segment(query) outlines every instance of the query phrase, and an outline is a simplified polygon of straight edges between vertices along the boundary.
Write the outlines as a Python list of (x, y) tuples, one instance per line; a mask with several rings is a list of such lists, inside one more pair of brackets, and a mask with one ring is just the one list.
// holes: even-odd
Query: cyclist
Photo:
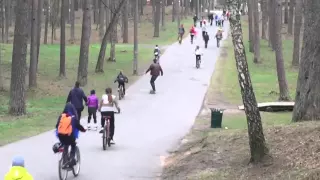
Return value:
[(78, 138), (79, 134), (79, 130), (82, 132), (86, 132), (86, 131), (76, 116), (77, 112), (76, 113), (76, 108), (71, 103), (67, 103), (62, 113), (59, 117), (55, 127), (56, 127), (56, 134), (59, 139), (61, 144), (63, 145), (66, 150), (70, 145), (71, 147), (71, 153), (70, 151), (71, 160), (69, 165), (72, 166), (76, 164), (75, 158), (76, 144), (76, 139)]
[(222, 38), (223, 38), (223, 30), (220, 28), (219, 28), (215, 36), (217, 40), (217, 47), (219, 47), (219, 43)]
[(194, 26), (192, 26), (190, 30), (191, 43), (193, 43), (193, 41), (194, 37), (197, 33)]
[(4, 180), (33, 180), (33, 177), (30, 175), (25, 167), (24, 158), (20, 156), (15, 156), (17, 157), (14, 157), (12, 162), (12, 166), (9, 171), (5, 176)]
[(178, 40), (180, 38), (181, 41), (185, 32), (185, 30), (183, 24), (181, 24), (178, 30)]
[(88, 96), (87, 104), (88, 106), (88, 124), (87, 129), (90, 130), (91, 128), (90, 124), (91, 118), (91, 116), (93, 116), (94, 122), (94, 129), (97, 130), (97, 128), (98, 128), (96, 124), (97, 124), (96, 112), (98, 109), (98, 105), (99, 101), (95, 93), (95, 90), (91, 90), (90, 94), (92, 95)]
[(150, 65), (150, 66), (146, 72), (146, 75), (150, 70), (150, 73), (151, 77), (150, 82), (152, 89), (150, 92), (150, 93), (155, 94), (156, 90), (155, 86), (155, 82), (158, 77), (160, 74), (161, 72), (161, 76), (163, 76), (163, 72), (162, 68), (159, 64), (155, 63), (158, 61), (155, 59), (154, 58), (154, 63)]
[(125, 83), (128, 83), (128, 79), (127, 76), (126, 76), (121, 72), (123, 71), (120, 71), (115, 81), (114, 82), (114, 83), (118, 82), (118, 90), (119, 92), (121, 85), (123, 88), (123, 90), (124, 96), (126, 91), (125, 87)]
[(115, 95), (112, 94), (112, 89), (110, 88), (106, 88), (105, 92), (106, 93), (102, 95), (102, 98), (100, 102), (99, 110), (101, 113), (101, 129), (99, 133), (103, 133), (103, 130), (105, 125), (105, 121), (104, 116), (110, 116), (110, 136), (111, 144), (115, 144), (114, 139), (113, 141), (115, 126), (114, 108), (114, 104), (115, 105), (118, 111), (119, 112), (120, 112), (120, 108), (117, 100)]
[(160, 53), (160, 49), (157, 44), (154, 49), (154, 55), (156, 59), (159, 59), (161, 52)]
[(197, 44), (195, 51), (196, 58), (196, 62), (197, 64), (198, 60), (201, 60), (201, 55), (203, 55), (203, 53), (202, 53), (200, 48)]

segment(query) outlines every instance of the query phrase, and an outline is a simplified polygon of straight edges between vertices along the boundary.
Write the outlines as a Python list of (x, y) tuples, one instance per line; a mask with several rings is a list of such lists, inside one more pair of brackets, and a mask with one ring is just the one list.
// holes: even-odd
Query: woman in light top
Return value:
[(110, 133), (111, 143), (114, 143), (113, 139), (115, 126), (114, 109), (114, 104), (117, 109), (119, 113), (120, 112), (120, 108), (118, 104), (118, 102), (115, 95), (112, 94), (112, 90), (111, 88), (107, 88), (105, 91), (106, 94), (103, 94), (100, 103), (99, 110), (101, 113), (101, 128), (100, 133), (102, 133), (105, 125), (105, 121), (103, 117), (104, 116), (110, 116)]

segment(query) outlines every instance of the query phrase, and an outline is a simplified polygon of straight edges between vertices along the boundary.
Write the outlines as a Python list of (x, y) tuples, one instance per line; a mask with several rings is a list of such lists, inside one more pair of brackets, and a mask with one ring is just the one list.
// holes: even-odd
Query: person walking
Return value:
[(152, 89), (150, 92), (151, 94), (155, 94), (156, 90), (155, 86), (155, 82), (159, 75), (163, 76), (163, 72), (162, 68), (159, 63), (158, 65), (156, 58), (155, 60), (154, 58), (153, 63), (153, 65), (152, 63), (146, 72), (146, 75), (150, 70), (150, 73), (151, 77), (150, 82)]
[(90, 124), (91, 120), (91, 117), (93, 117), (94, 123), (94, 128), (96, 131), (98, 127), (97, 124), (97, 120), (96, 113), (98, 109), (99, 100), (98, 99), (95, 93), (95, 90), (91, 90), (90, 95), (90, 97), (89, 95), (87, 99), (88, 111), (88, 122), (87, 129), (90, 130), (91, 128)]
[(194, 36), (196, 35), (196, 31), (194, 26), (192, 26), (190, 30), (191, 44), (193, 44)]
[(73, 104), (76, 109), (77, 113), (77, 117), (80, 122), (81, 116), (81, 114), (84, 108), (83, 101), (87, 104), (87, 98), (84, 92), (80, 87), (80, 84), (77, 80), (76, 82), (74, 88), (69, 92), (66, 103), (67, 103), (71, 102), (69, 103)]
[(209, 38), (209, 36), (207, 32), (205, 32), (204, 37), (205, 47), (206, 49), (208, 44)]
[(197, 22), (198, 18), (196, 14), (193, 16), (194, 27), (196, 27)]

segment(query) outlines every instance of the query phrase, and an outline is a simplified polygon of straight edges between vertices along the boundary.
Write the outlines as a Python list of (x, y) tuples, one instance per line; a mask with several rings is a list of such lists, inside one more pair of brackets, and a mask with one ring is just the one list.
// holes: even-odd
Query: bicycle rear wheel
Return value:
[(104, 128), (103, 131), (102, 143), (103, 145), (103, 150), (106, 150), (107, 144), (107, 135), (106, 128)]
[(76, 165), (73, 166), (72, 171), (74, 176), (77, 177), (79, 175), (80, 169), (81, 159), (80, 155), (80, 151), (78, 147), (79, 146), (76, 146), (76, 150), (75, 155)]
[(69, 167), (66, 167), (68, 162), (68, 158), (65, 156), (69, 156), (68, 155), (64, 153), (66, 152), (63, 152), (60, 160), (59, 161), (59, 168), (58, 166), (59, 178), (61, 180), (66, 180), (68, 176), (68, 170), (67, 168)]

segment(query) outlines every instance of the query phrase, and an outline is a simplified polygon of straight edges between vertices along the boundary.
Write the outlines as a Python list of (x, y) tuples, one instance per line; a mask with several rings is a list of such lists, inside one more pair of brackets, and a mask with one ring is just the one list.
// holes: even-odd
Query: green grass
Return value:
[[(279, 92), (277, 76), (276, 69), (275, 54), (268, 46), (268, 42), (262, 40), (260, 45), (261, 55), (262, 64), (253, 64), (253, 53), (249, 53), (248, 32), (248, 26), (246, 21), (243, 21), (243, 27), (244, 43), (245, 43), (247, 59), (252, 82), (257, 101), (259, 102), (272, 102), (278, 100), (278, 95), (270, 92)], [(242, 102), (239, 85), (237, 77), (238, 73), (235, 66), (235, 61), (234, 57), (233, 46), (229, 38), (228, 47), (228, 58), (226, 64), (226, 68), (222, 76), (223, 87), (222, 91), (227, 98), (230, 102), (238, 104)], [(285, 65), (286, 76), (288, 83), (289, 88), (290, 96), (293, 100), (294, 97), (298, 74), (298, 70), (291, 67), (293, 44), (292, 40), (283, 39), (283, 54)]]
[[(0, 97), (0, 145), (4, 144), (40, 133), (47, 130), (53, 129), (54, 125), (59, 114), (63, 109), (67, 94), (74, 84), (76, 79), (80, 46), (67, 46), (66, 53), (66, 70), (67, 78), (63, 79), (58, 78), (59, 68), (59, 45), (42, 45), (40, 53), (38, 84), (38, 88), (34, 91), (28, 92), (27, 101), (27, 115), (19, 117), (12, 117), (7, 115), (9, 96), (9, 92), (1, 92)], [(93, 45), (90, 48), (90, 52), (88, 70), (88, 84), (83, 89), (87, 95), (91, 89), (95, 89), (98, 96), (102, 94), (104, 89), (108, 86), (115, 87), (113, 81), (117, 73), (121, 70), (127, 74), (131, 82), (138, 77), (132, 77), (132, 63), (133, 49), (132, 45), (117, 45), (116, 50), (116, 63), (110, 62), (105, 62), (104, 68), (105, 74), (95, 74), (94, 72), (99, 50), (99, 46)], [(12, 45), (3, 45), (3, 58), (1, 66), (6, 80), (5, 85), (6, 90), (9, 90), (12, 49)], [(152, 55), (152, 49), (148, 48), (139, 48), (139, 63), (142, 70), (149, 62)], [(107, 54), (110, 54), (108, 49)]]

